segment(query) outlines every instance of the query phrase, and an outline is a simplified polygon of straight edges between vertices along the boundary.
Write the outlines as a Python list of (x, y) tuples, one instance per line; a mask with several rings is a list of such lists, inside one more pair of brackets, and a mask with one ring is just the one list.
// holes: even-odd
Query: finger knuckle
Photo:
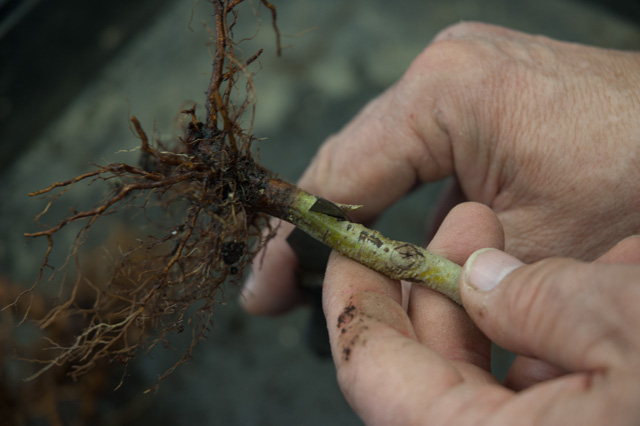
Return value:
[(496, 30), (494, 26), (472, 21), (464, 21), (449, 26), (439, 32), (434, 39), (434, 42), (445, 40), (473, 37), (477, 37), (483, 35), (492, 34)]
[(468, 39), (448, 38), (442, 38), (430, 44), (416, 59), (410, 67), (407, 73), (410, 76), (417, 73), (438, 75), (440, 73), (447, 76), (449, 72), (455, 72), (459, 76), (470, 75), (469, 70), (478, 70), (478, 65), (482, 65), (481, 70), (489, 61), (487, 55), (480, 50), (481, 44), (477, 41)]
[(513, 278), (517, 280), (513, 285), (509, 285), (505, 294), (505, 307), (510, 311), (506, 316), (511, 321), (515, 321), (514, 326), (524, 334), (532, 336), (544, 336), (549, 334), (553, 329), (563, 306), (561, 301), (566, 290), (562, 277), (567, 269), (568, 264), (574, 262), (568, 259), (554, 258), (540, 261), (517, 272)]
[(403, 79), (405, 81), (419, 81), (429, 86), (431, 95), (447, 104), (451, 103), (463, 105), (469, 102), (474, 105), (478, 101), (483, 103), (492, 98), (493, 91), (502, 84), (503, 77), (510, 74), (511, 67), (513, 61), (498, 48), (492, 39), (460, 36), (473, 30), (474, 24), (457, 24), (464, 27), (453, 27), (441, 34), (416, 58), (407, 71)]

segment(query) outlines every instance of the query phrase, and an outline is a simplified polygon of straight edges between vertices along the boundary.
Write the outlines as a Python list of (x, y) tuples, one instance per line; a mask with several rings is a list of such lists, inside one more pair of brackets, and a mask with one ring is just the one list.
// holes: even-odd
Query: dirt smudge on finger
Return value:
[(364, 320), (367, 316), (360, 312), (351, 299), (338, 317), (336, 324), (336, 328), (340, 330), (339, 343), (342, 348), (341, 352), (343, 361), (348, 361), (353, 353), (354, 347), (358, 344), (363, 344), (367, 341), (361, 337), (361, 333), (370, 328), (364, 324)]
[(337, 324), (337, 328), (342, 328), (344, 331), (344, 328), (348, 323), (352, 321), (355, 315), (354, 312), (356, 308), (351, 301), (344, 309), (342, 313), (338, 317)]

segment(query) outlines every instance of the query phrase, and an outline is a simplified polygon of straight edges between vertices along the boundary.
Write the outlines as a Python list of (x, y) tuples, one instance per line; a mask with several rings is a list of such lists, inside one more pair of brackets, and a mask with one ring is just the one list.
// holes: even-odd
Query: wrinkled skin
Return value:
[[(481, 24), (465, 23), (446, 29), (426, 48), (397, 83), (372, 102), (339, 133), (325, 141), (299, 183), (305, 189), (336, 202), (364, 205), (354, 219), (369, 222), (419, 184), (456, 176), (440, 206), (442, 216), (461, 200), (475, 201), (452, 210), (428, 248), (463, 264), (476, 248), (497, 247), (527, 263), (560, 255), (594, 263), (554, 259), (519, 268), (488, 294), (470, 290), (468, 279), (460, 285), (465, 311), (425, 289), (412, 289), (408, 315), (397, 307), (398, 285), (341, 257), (333, 256), (327, 273), (325, 305), (341, 386), (356, 411), (369, 423), (408, 424), (437, 420), (436, 424), (463, 424), (477, 420), (509, 424), (531, 413), (532, 424), (557, 423), (575, 411), (574, 424), (602, 424), (603, 419), (624, 423), (634, 416), (632, 395), (637, 395), (639, 342), (629, 336), (640, 319), (631, 309), (639, 303), (638, 239), (621, 240), (640, 231), (640, 55), (560, 42)], [(257, 315), (284, 312), (301, 300), (295, 282), (295, 257), (284, 241), (291, 227), (284, 223), (247, 282), (242, 300), (246, 310)], [(488, 376), (488, 338), (520, 354), (503, 388)], [(344, 333), (335, 326), (338, 315), (351, 304), (373, 323), (364, 332), (355, 319)], [(344, 334), (354, 337), (363, 332), (345, 358)], [(597, 395), (604, 399), (599, 404), (588, 402)]]

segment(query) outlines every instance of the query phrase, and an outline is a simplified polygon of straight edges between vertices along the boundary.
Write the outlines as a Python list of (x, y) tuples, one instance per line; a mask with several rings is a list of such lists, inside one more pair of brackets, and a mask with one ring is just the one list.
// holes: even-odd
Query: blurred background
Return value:
[[(0, 300), (8, 301), (13, 291), (34, 282), (45, 247), (41, 242), (25, 240), (22, 233), (37, 230), (31, 219), (44, 207), (43, 200), (29, 199), (27, 193), (90, 170), (90, 162), (133, 161), (123, 152), (139, 145), (129, 126), (128, 117), (133, 113), (155, 139), (169, 141), (178, 135), (179, 110), (196, 102), (202, 106), (211, 64), (207, 33), (201, 22), (211, 20), (211, 6), (207, 1), (179, 0), (155, 0), (88, 2), (81, 0), (0, 0)], [(325, 137), (338, 131), (368, 101), (394, 83), (439, 30), (463, 20), (476, 20), (565, 40), (604, 47), (633, 50), (640, 47), (639, 6), (634, 1), (508, 0), (363, 0), (275, 1), (284, 49), (282, 57), (277, 57), (269, 14), (254, 0), (263, 22), (254, 38), (242, 46), (249, 54), (262, 47), (261, 70), (255, 78), (257, 98), (255, 129), (262, 164), (295, 182)], [(30, 407), (28, 416), (17, 417), (19, 398), (27, 399), (34, 390), (25, 387), (16, 362), (11, 360), (12, 346), (33, 332), (26, 323), (14, 330), (8, 310), (0, 315), (0, 424), (71, 424), (83, 409), (91, 409), (100, 415), (85, 424), (104, 425), (288, 425), (361, 425), (339, 392), (331, 360), (317, 356), (307, 342), (310, 312), (307, 307), (277, 318), (256, 318), (245, 315), (236, 303), (238, 288), (228, 287), (217, 309), (209, 338), (197, 347), (190, 360), (162, 382), (157, 391), (144, 393), (167, 367), (181, 356), (179, 338), (175, 347), (141, 356), (131, 365), (123, 387), (113, 392), (113, 378), (103, 377), (81, 403), (74, 401), (73, 383), (63, 383), (57, 396), (63, 414), (56, 419), (46, 398), (38, 398)], [(386, 213), (375, 227), (391, 237), (423, 244), (424, 225), (441, 185), (433, 184), (419, 190)], [(89, 187), (69, 195), (63, 205), (85, 205), (100, 196)], [(253, 33), (257, 21), (248, 7), (240, 18), (241, 31)], [(109, 236), (113, 229), (96, 230), (97, 237)], [(500, 372), (507, 361), (500, 360)]]

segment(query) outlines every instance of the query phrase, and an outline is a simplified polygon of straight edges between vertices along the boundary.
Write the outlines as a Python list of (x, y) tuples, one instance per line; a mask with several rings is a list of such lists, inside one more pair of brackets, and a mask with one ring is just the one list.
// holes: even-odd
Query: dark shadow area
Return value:
[(163, 10), (169, 0), (144, 0), (138, 1), (116, 0), (105, 2), (98, 2), (78, 0), (42, 1), (9, 0), (0, 4), (0, 54), (2, 65), (0, 69), (0, 170), (4, 168), (14, 157), (20, 154), (95, 75), (135, 34), (146, 27)]

